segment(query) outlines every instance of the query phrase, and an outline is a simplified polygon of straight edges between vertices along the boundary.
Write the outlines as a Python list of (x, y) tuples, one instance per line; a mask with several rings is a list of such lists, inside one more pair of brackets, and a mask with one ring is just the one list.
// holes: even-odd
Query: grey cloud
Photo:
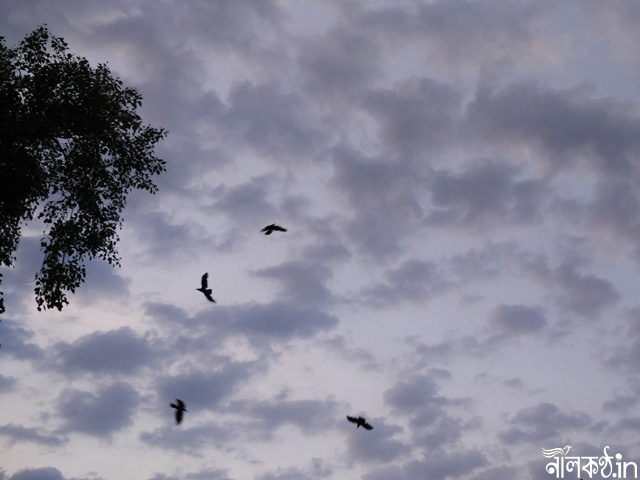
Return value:
[(260, 304), (254, 303), (240, 306), (234, 311), (235, 317), (234, 328), (245, 334), (250, 341), (278, 340), (287, 341), (293, 338), (306, 338), (334, 327), (339, 323), (337, 318), (321, 311), (285, 301), (278, 300), (268, 304)]
[(566, 430), (582, 430), (590, 426), (592, 422), (588, 414), (580, 412), (563, 413), (556, 405), (549, 403), (539, 403), (537, 405), (519, 410), (508, 422), (512, 425), (508, 430), (500, 432), (498, 436), (504, 444), (533, 443), (538, 444), (560, 438), (559, 435), (566, 434)]
[(379, 257), (398, 251), (406, 234), (418, 227), (418, 222), (422, 217), (423, 213), (414, 191), (421, 177), (407, 165), (374, 157), (367, 157), (349, 148), (338, 147), (332, 150), (332, 162), (334, 166), (334, 176), (331, 183), (337, 192), (346, 198), (355, 211), (353, 217), (347, 220), (346, 233), (364, 251)]
[(415, 157), (424, 158), (428, 161), (433, 161), (434, 150), (450, 143), (454, 139), (456, 121), (461, 113), (461, 94), (448, 85), (427, 78), (403, 80), (392, 89), (374, 89), (362, 95), (361, 106), (380, 126), (380, 137), (384, 145), (389, 151), (400, 152), (409, 160), (415, 160)]
[(547, 167), (552, 171), (569, 167), (585, 157), (597, 171), (627, 175), (633, 171), (631, 167), (640, 149), (640, 118), (632, 114), (630, 108), (611, 98), (595, 98), (587, 88), (577, 87), (564, 90), (556, 90), (530, 82), (510, 83), (499, 90), (479, 89), (475, 99), (468, 106), (468, 130), (486, 143), (499, 142), (504, 145), (516, 146), (527, 145), (540, 148), (547, 156)]
[(74, 297), (81, 303), (85, 305), (90, 305), (99, 302), (123, 302), (129, 298), (129, 289), (130, 281), (119, 275), (118, 270), (104, 261), (100, 260), (92, 260), (86, 264), (86, 277), (83, 286), (79, 289)]
[(131, 226), (139, 245), (143, 246), (139, 249), (139, 256), (155, 264), (159, 258), (166, 262), (178, 262), (192, 259), (194, 252), (199, 251), (199, 243), (202, 239), (202, 229), (190, 222), (176, 222), (167, 212), (153, 211), (139, 212)]
[[(172, 413), (166, 403), (167, 419), (171, 424), (156, 429), (152, 431), (143, 431), (140, 435), (140, 440), (149, 445), (183, 453), (193, 456), (201, 456), (202, 450), (208, 446), (213, 446), (220, 449), (229, 449), (228, 444), (229, 440), (237, 438), (236, 431), (238, 425), (228, 425), (211, 422), (203, 422), (201, 418), (193, 427), (194, 422), (189, 421), (189, 417), (185, 417), (182, 424), (178, 428), (175, 424)], [(187, 404), (188, 410), (192, 410), (189, 404)], [(192, 413), (197, 413), (197, 409)]]
[(462, 451), (447, 453), (434, 452), (426, 455), (422, 460), (409, 462), (404, 468), (407, 478), (427, 478), (435, 480), (444, 480), (445, 478), (460, 477), (488, 464), (487, 458), (479, 450), (464, 450)]
[(438, 384), (428, 376), (420, 375), (415, 375), (406, 381), (399, 381), (392, 387), (384, 392), (384, 400), (388, 404), (397, 412), (405, 414), (414, 414), (430, 405), (435, 405), (440, 406), (446, 403), (446, 399), (436, 394), (440, 388)]
[(345, 336), (339, 335), (335, 335), (331, 337), (321, 340), (319, 342), (333, 354), (338, 355), (346, 359), (351, 364), (359, 364), (361, 369), (365, 371), (370, 371), (379, 370), (383, 367), (381, 363), (373, 354), (362, 348), (353, 348)]
[(67, 373), (85, 372), (106, 374), (132, 374), (152, 361), (156, 354), (148, 338), (141, 336), (129, 327), (123, 327), (118, 329), (105, 332), (95, 332), (82, 337), (72, 343), (60, 343), (54, 346), (57, 358), (60, 363), (60, 368)]
[(554, 273), (554, 280), (561, 290), (558, 296), (558, 303), (563, 310), (585, 318), (597, 318), (605, 308), (612, 306), (618, 301), (619, 295), (613, 285), (607, 280), (598, 277), (592, 274), (583, 274), (579, 272), (570, 263), (565, 263), (557, 268)]
[(188, 480), (232, 480), (228, 475), (228, 469), (207, 468), (199, 472), (187, 473), (184, 478)]
[(473, 421), (466, 422), (449, 414), (445, 409), (452, 406), (468, 405), (469, 401), (465, 399), (448, 398), (438, 394), (440, 387), (431, 376), (421, 375), (414, 375), (405, 381), (399, 381), (391, 388), (384, 392), (384, 402), (391, 406), (394, 412), (411, 416), (410, 429), (412, 436), (412, 444), (423, 446), (429, 449), (440, 448), (445, 444), (454, 442), (459, 439), (464, 430), (473, 427)]
[(491, 312), (488, 320), (502, 333), (509, 335), (518, 335), (534, 333), (540, 331), (548, 324), (542, 307), (534, 307), (522, 305), (500, 305)]
[(489, 468), (477, 474), (470, 478), (470, 480), (511, 480), (519, 477), (522, 473), (519, 468), (510, 466), (496, 466), (498, 467)]
[[(323, 238), (323, 240), (306, 246), (303, 250), (303, 256), (310, 261), (317, 262), (322, 261), (325, 265), (338, 262), (347, 262), (352, 256), (352, 254), (348, 248), (343, 244), (331, 238)], [(323, 236), (333, 236), (327, 226), (327, 230), (323, 228), (320, 232)]]
[(58, 407), (64, 423), (60, 430), (62, 433), (77, 432), (108, 439), (113, 433), (130, 425), (135, 411), (139, 403), (139, 395), (129, 384), (122, 382), (116, 382), (108, 386), (100, 388), (94, 393), (68, 388), (62, 391), (58, 399)]
[(632, 395), (624, 395), (618, 394), (614, 395), (612, 399), (605, 402), (602, 407), (603, 411), (608, 412), (625, 412), (635, 406), (638, 402), (638, 398), (635, 393)]
[(310, 480), (330, 477), (333, 474), (334, 468), (319, 458), (312, 458), (308, 467), (303, 469), (297, 468), (279, 468), (274, 472), (270, 472), (259, 476), (254, 480)]
[(482, 248), (473, 248), (463, 253), (456, 254), (449, 258), (447, 262), (451, 270), (463, 283), (467, 284), (473, 281), (486, 281), (490, 279), (496, 278), (505, 273), (505, 270), (509, 264), (508, 260), (513, 254), (516, 248), (515, 244), (509, 243), (490, 243)]
[(2, 333), (2, 340), (1, 347), (4, 354), (19, 360), (31, 360), (43, 358), (44, 352), (42, 348), (36, 344), (27, 341), (35, 337), (34, 332), (18, 326), (18, 322), (12, 319), (3, 318), (3, 320), (0, 324), (0, 330)]
[(323, 38), (304, 41), (298, 53), (298, 63), (301, 71), (302, 83), (305, 89), (319, 99), (318, 103), (321, 107), (327, 100), (336, 100), (339, 102), (331, 104), (339, 108), (344, 101), (354, 97), (366, 89), (375, 79), (380, 70), (380, 53), (377, 46), (377, 38), (347, 31), (344, 27), (335, 27), (324, 34)]
[(331, 270), (319, 262), (299, 261), (290, 261), (283, 264), (254, 271), (254, 274), (260, 277), (274, 279), (279, 282), (281, 286), (279, 298), (289, 299), (293, 302), (303, 304), (310, 305), (322, 303), (324, 305), (331, 303), (332, 295), (326, 285), (327, 282), (332, 276)]
[(16, 443), (27, 442), (54, 447), (62, 445), (66, 443), (67, 439), (58, 435), (48, 434), (41, 431), (41, 429), (12, 424), (8, 424), (0, 426), (0, 435), (5, 435), (11, 444)]
[[(456, 72), (462, 69), (504, 69), (515, 64), (549, 61), (542, 55), (536, 54), (537, 49), (544, 51), (544, 43), (538, 33), (539, 26), (546, 18), (543, 13), (556, 7), (546, 2), (521, 5), (507, 4), (499, 8), (484, 8), (483, 4), (437, 1), (416, 4), (409, 8), (395, 4), (374, 8), (348, 8), (351, 18), (359, 28), (369, 30), (393, 43), (394, 48), (408, 48), (413, 42), (426, 53), (425, 63), (436, 63), (440, 70), (445, 69)], [(544, 34), (553, 36), (554, 45), (563, 44), (560, 33), (546, 29)]]
[(337, 147), (332, 151), (332, 156), (335, 174), (332, 183), (338, 192), (346, 196), (352, 206), (360, 212), (381, 212), (387, 219), (386, 225), (391, 229), (396, 219), (403, 221), (421, 215), (421, 209), (412, 190), (416, 180), (415, 173), (403, 164), (375, 157), (364, 156), (360, 153), (349, 148)]
[[(213, 207), (216, 211), (221, 211), (231, 220), (236, 222), (240, 219), (245, 222), (255, 221), (259, 221), (268, 216), (274, 216), (275, 212), (275, 208), (267, 198), (267, 193), (273, 181), (273, 176), (262, 176), (255, 177), (246, 182), (236, 186), (228, 187), (222, 185), (214, 190), (215, 196), (220, 198), (214, 202)], [(257, 227), (257, 223), (253, 225)]]
[(161, 377), (157, 383), (158, 397), (170, 403), (174, 398), (181, 398), (187, 405), (189, 411), (200, 409), (217, 409), (221, 407), (222, 402), (230, 396), (250, 377), (259, 371), (259, 366), (254, 362), (234, 362), (227, 359), (222, 359), (219, 368), (212, 366), (207, 371), (193, 368), (182, 372), (176, 375)]
[(377, 306), (393, 306), (403, 301), (421, 302), (426, 300), (450, 286), (448, 282), (444, 280), (437, 264), (417, 259), (403, 261), (397, 268), (388, 271), (385, 275), (385, 281), (379, 283), (365, 289), (362, 293), (365, 303)]
[[(635, 373), (637, 370), (637, 366), (640, 359), (640, 308), (634, 308), (627, 312), (625, 316), (628, 323), (624, 333), (626, 341), (619, 345), (614, 353), (605, 360), (605, 365), (622, 371)], [(620, 407), (619, 403), (625, 397), (618, 397), (618, 400), (612, 400), (606, 403), (612, 402)]]
[(329, 477), (333, 474), (334, 468), (326, 462), (318, 458), (313, 458), (308, 467), (304, 469), (294, 468), (289, 468), (285, 469), (279, 468), (274, 472), (270, 472), (256, 477), (256, 480), (307, 480), (320, 479)]
[[(410, 445), (402, 441), (393, 438), (396, 434), (400, 434), (402, 431), (401, 427), (386, 424), (383, 419), (367, 417), (367, 420), (374, 426), (374, 430), (369, 432), (354, 428), (352, 423), (344, 426), (349, 429), (347, 443), (347, 454), (349, 459), (367, 463), (385, 463), (394, 461), (410, 453), (411, 449)], [(375, 436), (371, 434), (375, 432)]]
[[(264, 61), (273, 60), (272, 50), (266, 39), (271, 37), (270, 33), (282, 31), (282, 23), (286, 15), (277, 1), (267, 0), (262, 2), (223, 2), (219, 3), (201, 2), (196, 2), (193, 13), (186, 18), (191, 22), (189, 30), (195, 37), (219, 49), (226, 49), (244, 56), (250, 54), (249, 59), (253, 61)], [(171, 8), (170, 15), (175, 10)]]
[(296, 165), (325, 140), (323, 132), (309, 122), (310, 115), (305, 110), (305, 99), (296, 93), (282, 91), (276, 84), (270, 83), (256, 85), (246, 82), (235, 85), (229, 95), (229, 106), (223, 115), (224, 127), (232, 138), (240, 139), (253, 147), (257, 151), (274, 157), (280, 165), (283, 159), (296, 160)]
[(596, 183), (592, 199), (585, 207), (587, 224), (593, 228), (603, 229), (617, 235), (622, 235), (632, 239), (637, 243), (637, 239), (640, 232), (640, 202), (638, 198), (637, 187), (627, 180), (611, 180)]
[(5, 376), (0, 374), (0, 392), (7, 392), (11, 390), (16, 385), (17, 381), (17, 379), (13, 377)]
[(328, 428), (327, 419), (338, 417), (338, 403), (330, 398), (323, 400), (313, 400), (309, 399), (291, 400), (284, 398), (256, 402), (240, 401), (234, 402), (230, 408), (236, 413), (243, 413), (251, 420), (252, 428), (251, 436), (267, 439), (272, 439), (277, 428), (287, 425), (294, 425), (307, 435), (320, 434)]
[(541, 179), (518, 179), (520, 168), (504, 161), (492, 159), (480, 159), (468, 163), (458, 174), (444, 170), (435, 172), (430, 179), (431, 200), (434, 210), (427, 215), (426, 224), (439, 225), (479, 226), (484, 227), (493, 222), (498, 221), (511, 224), (530, 224), (539, 221), (541, 217), (544, 195), (548, 189)]
[(57, 468), (51, 467), (42, 467), (44, 468), (28, 469), (22, 470), (9, 477), (9, 480), (65, 480), (65, 478), (62, 474)]

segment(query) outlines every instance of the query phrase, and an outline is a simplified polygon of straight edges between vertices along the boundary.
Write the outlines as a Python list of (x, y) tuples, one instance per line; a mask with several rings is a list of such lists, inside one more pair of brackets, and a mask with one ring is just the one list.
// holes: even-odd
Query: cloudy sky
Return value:
[[(640, 300), (640, 106), (640, 4), (635, 2), (294, 0), (216, 1), (29, 1), (1, 3), (0, 33), (11, 47), (42, 23), (67, 41), (73, 53), (110, 66), (112, 72), (142, 94), (144, 122), (170, 131), (156, 153), (167, 162), (167, 172), (158, 178), (159, 194), (134, 193), (129, 197), (120, 243), (121, 269), (98, 262), (89, 264), (86, 282), (63, 311), (37, 312), (32, 282), (39, 265), (40, 224), (25, 226), (14, 269), (3, 269), (6, 311), (0, 324), (0, 480), (445, 480), (553, 479), (541, 450), (571, 446), (570, 457), (622, 454), (624, 461), (640, 462)], [(176, 425), (169, 403), (180, 397), (188, 405), (183, 424)], [(194, 290), (207, 271), (216, 305)], [(366, 416), (375, 429), (367, 432), (346, 421), (345, 414)], [(259, 229), (275, 221), (289, 230), (264, 237)]]

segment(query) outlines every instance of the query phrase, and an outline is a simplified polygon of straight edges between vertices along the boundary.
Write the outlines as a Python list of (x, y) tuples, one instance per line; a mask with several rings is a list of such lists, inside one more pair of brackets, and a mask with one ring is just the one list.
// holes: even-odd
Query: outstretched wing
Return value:
[(286, 232), (288, 230), (284, 228), (277, 225), (273, 225), (272, 229), (278, 231)]
[(266, 232), (270, 233), (271, 231), (275, 226), (275, 224), (271, 224), (264, 227), (261, 231), (262, 232)]
[(201, 285), (202, 289), (207, 289), (208, 287), (208, 273), (206, 273), (202, 276), (201, 281)]
[(366, 430), (372, 430), (373, 428), (374, 427), (370, 425), (370, 424), (365, 421), (362, 425)]
[(176, 420), (177, 424), (180, 424), (182, 420), (183, 416), (183, 410), (181, 409), (177, 409), (176, 412)]
[(349, 421), (354, 423), (358, 423), (358, 418), (350, 416), (347, 415), (346, 417)]
[(214, 303), (216, 303), (216, 301), (212, 298), (211, 294), (211, 290), (207, 289), (207, 290), (203, 292), (206, 298), (210, 301)]

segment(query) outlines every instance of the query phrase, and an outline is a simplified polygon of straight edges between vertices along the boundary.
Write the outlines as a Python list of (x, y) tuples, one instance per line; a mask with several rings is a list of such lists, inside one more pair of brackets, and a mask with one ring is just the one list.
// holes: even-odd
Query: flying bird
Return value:
[(358, 424), (357, 425), (357, 429), (361, 426), (367, 430), (371, 430), (374, 428), (368, 423), (367, 423), (365, 418), (360, 416), (358, 417), (347, 416), (346, 417), (350, 422)]
[(280, 231), (285, 232), (288, 230), (284, 228), (279, 226), (274, 223), (263, 228), (263, 229), (260, 231), (265, 233), (265, 235), (269, 235), (275, 231)]
[(212, 290), (208, 288), (208, 273), (206, 273), (202, 276), (201, 281), (201, 287), (196, 289), (197, 290), (202, 292), (208, 300), (214, 303), (216, 303), (212, 296), (211, 297)]
[(170, 407), (176, 409), (175, 417), (176, 419), (176, 423), (179, 424), (181, 423), (183, 416), (183, 412), (187, 411), (185, 403), (181, 400), (180, 399), (176, 399), (176, 404), (172, 403), (171, 402)]

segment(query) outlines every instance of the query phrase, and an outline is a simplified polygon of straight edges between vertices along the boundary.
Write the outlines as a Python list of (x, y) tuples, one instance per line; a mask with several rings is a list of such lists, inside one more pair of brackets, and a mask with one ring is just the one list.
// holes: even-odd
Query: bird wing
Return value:
[(186, 405), (185, 404), (182, 400), (178, 399), (177, 398), (178, 405), (180, 409), (186, 409)]
[(183, 410), (181, 409), (177, 409), (176, 412), (176, 421), (179, 425), (181, 423), (183, 415)]
[(349, 421), (354, 423), (358, 423), (358, 419), (356, 417), (352, 417), (347, 415), (346, 417)]
[(260, 231), (262, 232), (266, 232), (272, 230), (274, 228), (275, 224), (271, 224), (271, 225), (266, 226)]
[(275, 225), (273, 226), (273, 230), (275, 230), (284, 232), (288, 231), (285, 228)]
[(202, 276), (201, 281), (201, 285), (203, 289), (207, 289), (208, 287), (208, 273), (206, 273)]
[(374, 427), (369, 424), (369, 423), (366, 422), (361, 425), (367, 430), (372, 430), (373, 428)]
[(206, 290), (208, 291), (203, 292), (206, 298), (210, 301), (214, 303), (216, 303), (216, 302), (212, 297), (210, 292), (212, 291), (210, 290)]

